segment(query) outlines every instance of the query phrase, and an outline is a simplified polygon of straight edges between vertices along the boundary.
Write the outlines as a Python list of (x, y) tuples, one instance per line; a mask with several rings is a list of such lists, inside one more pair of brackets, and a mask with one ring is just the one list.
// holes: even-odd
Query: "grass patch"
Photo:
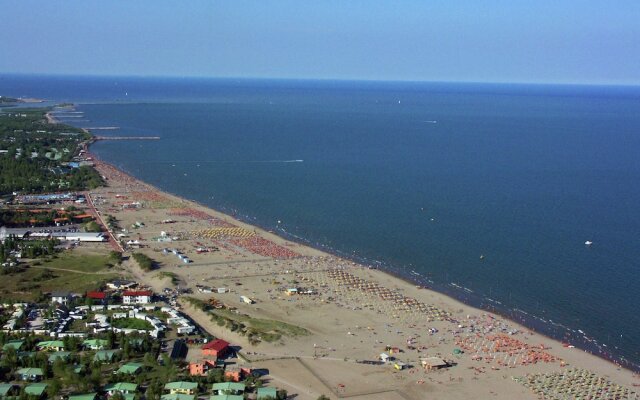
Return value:
[(173, 285), (177, 285), (180, 283), (180, 279), (176, 273), (165, 271), (163, 271), (159, 273), (158, 272), (157, 277), (160, 279), (169, 278), (171, 282)]
[(0, 300), (37, 301), (43, 293), (61, 290), (82, 293), (91, 290), (95, 290), (105, 282), (116, 278), (120, 275), (108, 273), (109, 263), (107, 252), (78, 252), (74, 250), (61, 253), (53, 258), (36, 262), (18, 272), (3, 276), (0, 280)]
[(187, 297), (186, 300), (195, 307), (207, 312), (216, 323), (242, 335), (247, 337), (251, 343), (256, 344), (262, 341), (271, 342), (279, 340), (283, 336), (287, 336), (291, 337), (307, 335), (309, 331), (303, 328), (284, 322), (276, 320), (257, 318), (244, 314), (238, 314), (226, 309), (214, 309), (201, 300), (191, 297)]
[(153, 330), (153, 326), (148, 321), (135, 318), (122, 318), (118, 319), (113, 319), (110, 324), (114, 327), (122, 329), (130, 329), (145, 330), (149, 331)]

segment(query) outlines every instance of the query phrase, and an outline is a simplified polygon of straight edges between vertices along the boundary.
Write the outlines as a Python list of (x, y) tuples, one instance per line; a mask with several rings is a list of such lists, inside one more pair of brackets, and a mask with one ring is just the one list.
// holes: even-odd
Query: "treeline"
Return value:
[(47, 255), (53, 255), (56, 251), (56, 246), (59, 242), (55, 239), (35, 240), (30, 240), (24, 241), (11, 237), (4, 239), (4, 242), (0, 243), (0, 262), (4, 263), (12, 258), (12, 252), (20, 252), (22, 257), (32, 259)]
[(102, 178), (93, 168), (85, 166), (78, 168), (65, 167), (62, 163), (71, 161), (78, 152), (83, 142), (92, 136), (77, 128), (62, 124), (49, 124), (44, 117), (47, 110), (38, 110), (11, 110), (11, 113), (0, 114), (0, 150), (7, 150), (0, 155), (0, 194), (6, 194), (16, 191), (24, 193), (35, 193), (62, 190), (90, 190), (103, 184)]

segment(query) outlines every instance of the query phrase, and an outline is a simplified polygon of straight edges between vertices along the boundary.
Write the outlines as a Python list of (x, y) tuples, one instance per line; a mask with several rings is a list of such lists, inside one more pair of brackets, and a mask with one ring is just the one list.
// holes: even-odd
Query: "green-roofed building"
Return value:
[(101, 350), (105, 349), (108, 344), (108, 341), (103, 339), (86, 339), (88, 340), (84, 340), (82, 345), (87, 349), (94, 350)]
[(117, 373), (126, 374), (135, 374), (140, 373), (144, 366), (142, 363), (129, 363), (122, 365), (117, 371)]
[(83, 365), (74, 365), (74, 370), (73, 368), (74, 373), (79, 374), (83, 372), (85, 368)]
[(277, 396), (277, 389), (273, 387), (261, 387), (257, 389), (257, 400), (262, 400), (271, 398), (276, 400)]
[(116, 349), (112, 350), (103, 350), (97, 351), (95, 355), (94, 356), (94, 361), (111, 362), (114, 358), (116, 354), (118, 354), (120, 350)]
[(38, 381), (42, 379), (44, 375), (41, 368), (21, 368), (16, 371), (17, 379), (32, 381)]
[(224, 382), (220, 383), (216, 383), (212, 385), (212, 391), (213, 395), (242, 395), (244, 392), (246, 387), (244, 384), (235, 382)]
[(0, 398), (5, 398), (14, 395), (16, 390), (15, 389), (17, 386), (13, 384), (5, 383), (1, 383), (0, 386)]
[(34, 383), (29, 385), (25, 386), (24, 391), (27, 395), (32, 396), (41, 397), (43, 396), (48, 385), (45, 383)]
[(214, 395), (210, 396), (210, 400), (244, 400), (244, 396), (242, 395), (227, 395), (222, 394), (218, 395)]
[(71, 395), (68, 397), (68, 400), (95, 400), (97, 397), (97, 393), (89, 393), (85, 394), (81, 394)]
[(186, 394), (191, 395), (195, 394), (197, 390), (198, 384), (194, 382), (176, 381), (177, 382), (172, 382), (165, 384), (164, 389), (167, 390), (172, 394)]
[(45, 341), (39, 342), (36, 346), (38, 350), (43, 351), (55, 351), (57, 352), (64, 351), (64, 342), (59, 340), (55, 340), (53, 341)]
[(49, 362), (52, 363), (59, 359), (63, 361), (67, 361), (69, 358), (71, 354), (71, 352), (63, 351), (57, 351), (49, 354), (48, 359)]
[(171, 394), (166, 394), (161, 396), (161, 400), (195, 400), (195, 395), (182, 394), (178, 393), (169, 393)]
[(120, 382), (106, 385), (104, 389), (110, 396), (115, 394), (119, 392), (124, 395), (131, 394), (133, 395), (137, 390), (138, 386), (137, 384), (125, 382)]
[(12, 348), (17, 351), (20, 350), (24, 343), (24, 341), (22, 340), (12, 340), (10, 341), (9, 341), (3, 345), (2, 350), (5, 351), (9, 349), (10, 348)]

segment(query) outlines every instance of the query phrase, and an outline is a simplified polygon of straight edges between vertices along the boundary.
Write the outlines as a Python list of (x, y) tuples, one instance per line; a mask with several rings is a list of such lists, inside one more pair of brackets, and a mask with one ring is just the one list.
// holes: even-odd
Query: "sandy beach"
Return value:
[[(95, 160), (98, 171), (106, 178), (107, 186), (89, 193), (92, 205), (103, 219), (109, 214), (127, 231), (111, 231), (112, 237), (131, 243), (125, 253), (143, 252), (159, 263), (159, 269), (147, 273), (128, 263), (129, 274), (159, 292), (173, 285), (165, 273), (175, 274), (178, 286), (194, 291), (189, 296), (205, 301), (214, 300), (251, 318), (280, 321), (305, 329), (308, 333), (281, 337), (273, 342), (261, 341), (257, 343), (212, 321), (210, 316), (181, 299), (184, 311), (210, 333), (241, 347), (241, 353), (251, 365), (269, 370), (269, 381), (301, 399), (315, 399), (323, 393), (331, 398), (378, 399), (476, 398), (486, 399), (588, 398), (611, 399), (638, 398), (640, 376), (577, 348), (571, 348), (494, 314), (470, 307), (442, 294), (419, 287), (390, 275), (288, 240), (209, 208), (161, 191), (134, 178), (106, 163)], [(421, 366), (421, 358), (439, 357), (450, 365), (440, 369), (429, 369)], [(404, 369), (395, 369), (393, 361), (378, 365), (362, 361), (378, 361), (382, 352), (407, 365)], [(226, 289), (226, 293), (201, 293), (196, 285)], [(177, 249), (192, 262), (186, 263), (172, 252)], [(243, 302), (240, 296), (250, 297), (254, 304)], [(286, 289), (299, 288), (297, 294)]]

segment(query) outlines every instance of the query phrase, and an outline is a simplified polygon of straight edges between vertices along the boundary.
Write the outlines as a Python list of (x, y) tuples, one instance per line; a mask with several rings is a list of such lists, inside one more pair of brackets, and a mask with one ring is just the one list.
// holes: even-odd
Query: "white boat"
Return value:
[(590, 246), (594, 243), (591, 241), (587, 240), (586, 242), (585, 240), (585, 244), (586, 246)]

